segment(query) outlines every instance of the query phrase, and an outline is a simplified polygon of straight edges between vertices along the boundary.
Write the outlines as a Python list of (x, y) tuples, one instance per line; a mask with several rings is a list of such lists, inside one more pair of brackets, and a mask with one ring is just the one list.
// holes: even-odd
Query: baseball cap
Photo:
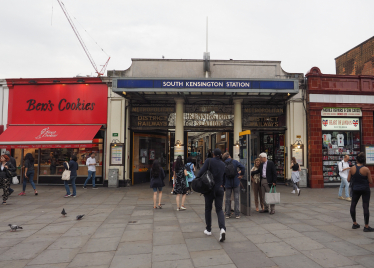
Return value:
[(214, 154), (216, 156), (220, 156), (222, 153), (220, 149), (218, 148), (214, 149), (213, 155)]

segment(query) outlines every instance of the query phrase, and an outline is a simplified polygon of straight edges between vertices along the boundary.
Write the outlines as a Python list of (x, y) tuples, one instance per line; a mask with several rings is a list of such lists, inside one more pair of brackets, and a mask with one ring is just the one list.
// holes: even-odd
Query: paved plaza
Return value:
[[(227, 232), (225, 243), (220, 243), (216, 217), (213, 212), (213, 234), (210, 238), (202, 234), (205, 228), (203, 197), (195, 193), (187, 197), (186, 211), (176, 212), (175, 196), (171, 195), (169, 186), (164, 189), (163, 209), (152, 210), (152, 190), (146, 185), (123, 188), (100, 188), (96, 190), (78, 188), (78, 196), (74, 198), (63, 198), (65, 191), (63, 186), (38, 186), (39, 195), (35, 197), (28, 186), (27, 196), (16, 196), (21, 189), (18, 184), (7, 205), (0, 207), (0, 267), (19, 268), (23, 267), (36, 268), (90, 267), (95, 268), (140, 267), (165, 268), (209, 267), (220, 268), (249, 267), (374, 267), (374, 233), (362, 233), (363, 221), (361, 202), (358, 208), (358, 221), (361, 226), (360, 230), (352, 230), (349, 212), (350, 202), (337, 199), (338, 189), (303, 189), (300, 197), (291, 194), (292, 187), (279, 186), (282, 204), (276, 206), (276, 215), (260, 214), (253, 210), (251, 217), (243, 216), (239, 219), (233, 218), (226, 220)], [(21, 225), (24, 229), (11, 233), (8, 223)], [(78, 214), (86, 214), (80, 222), (75, 219)], [(64, 207), (68, 217), (62, 217), (61, 212)]]

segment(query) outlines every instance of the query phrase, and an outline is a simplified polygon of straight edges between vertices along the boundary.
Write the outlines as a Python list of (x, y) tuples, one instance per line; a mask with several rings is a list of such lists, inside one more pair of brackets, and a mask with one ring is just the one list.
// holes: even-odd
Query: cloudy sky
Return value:
[[(257, 60), (282, 60), (282, 68), (287, 72), (299, 72), (306, 73), (312, 66), (318, 66), (323, 73), (335, 73), (335, 58), (374, 35), (371, 20), (374, 0), (317, 0), (313, 1), (291, 0), (228, 0), (191, 0), (187, 1), (169, 0), (62, 0), (99, 68), (111, 55), (108, 70), (125, 70), (131, 65), (131, 58), (151, 58), (202, 59), (206, 41), (206, 17), (209, 16), (209, 50), (212, 59)], [(80, 75), (95, 75), (95, 72), (56, 0), (3, 0), (1, 4), (0, 29), (0, 78), (53, 77), (68, 77)]]

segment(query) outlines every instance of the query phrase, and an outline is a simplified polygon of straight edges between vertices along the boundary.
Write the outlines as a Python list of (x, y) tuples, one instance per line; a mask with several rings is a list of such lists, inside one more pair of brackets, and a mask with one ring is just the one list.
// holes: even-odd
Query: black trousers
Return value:
[(224, 213), (222, 207), (223, 207), (224, 191), (222, 187), (215, 187), (214, 191), (208, 194), (204, 194), (205, 202), (205, 210), (206, 230), (210, 232), (211, 232), (212, 217), (211, 216), (213, 201), (215, 202), (216, 213), (217, 213), (219, 229), (223, 229), (226, 230), (225, 223)]
[(357, 191), (353, 190), (352, 193), (352, 198), (350, 212), (353, 222), (356, 222), (356, 207), (361, 196), (362, 196), (362, 203), (364, 215), (364, 220), (365, 224), (369, 224), (369, 205), (371, 192), (370, 190), (366, 191)]

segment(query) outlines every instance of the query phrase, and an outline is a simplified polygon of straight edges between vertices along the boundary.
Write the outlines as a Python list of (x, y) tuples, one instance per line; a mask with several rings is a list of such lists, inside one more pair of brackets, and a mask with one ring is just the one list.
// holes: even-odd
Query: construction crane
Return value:
[(81, 45), (90, 61), (98, 76), (99, 77), (103, 75), (107, 67), (110, 57), (108, 59), (101, 69), (101, 71), (98, 70), (97, 66), (85, 44), (78, 31), (68, 13), (63, 3), (59, 0), (57, 0), (65, 15), (74, 32), (78, 39)]

